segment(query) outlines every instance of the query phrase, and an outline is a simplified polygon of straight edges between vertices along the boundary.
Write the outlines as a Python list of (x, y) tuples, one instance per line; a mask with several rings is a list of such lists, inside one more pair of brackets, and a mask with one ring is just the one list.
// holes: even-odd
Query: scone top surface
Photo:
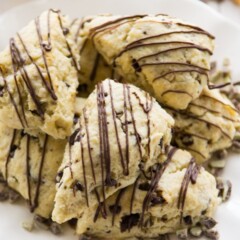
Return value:
[(103, 215), (105, 214), (105, 199), (118, 190), (132, 184), (142, 171), (147, 172), (152, 165), (165, 160), (164, 152), (171, 139), (171, 128), (173, 125), (173, 120), (149, 94), (131, 85), (117, 83), (111, 80), (107, 80), (97, 85), (95, 90), (88, 98), (80, 118), (76, 123), (73, 133), (70, 138), (65, 154), (63, 163), (59, 170), (59, 181), (57, 193), (55, 200), (56, 204), (53, 214), (53, 219), (58, 222), (61, 223), (72, 218), (79, 218), (92, 207), (97, 206)]
[(214, 152), (228, 148), (232, 145), (233, 139), (240, 122), (239, 114), (238, 111), (230, 101), (224, 96), (220, 94), (219, 90), (209, 90), (205, 88), (199, 98), (190, 103), (187, 109), (183, 111), (179, 111), (172, 109), (165, 108), (173, 117), (175, 120), (174, 132), (173, 137), (174, 144), (191, 152), (200, 164), (201, 163), (209, 159)]
[(134, 84), (142, 88), (150, 93), (160, 102), (176, 109), (185, 109), (191, 101), (197, 98), (201, 93), (203, 86), (208, 85), (208, 72), (210, 68), (210, 63), (209, 59), (214, 47), (214, 37), (210, 34), (202, 29), (183, 22), (181, 20), (162, 15), (138, 15), (125, 17), (115, 16), (97, 16), (90, 21), (85, 23), (85, 31), (89, 33), (89, 38), (93, 41), (94, 45), (99, 52), (112, 67), (123, 77), (126, 82)]
[(69, 135), (71, 130), (76, 89), (78, 85), (77, 77), (78, 63), (76, 52), (76, 47), (72, 40), (71, 33), (69, 30), (70, 20), (58, 11), (50, 9), (42, 14), (17, 33), (15, 37), (10, 39), (9, 45), (4, 51), (0, 53), (0, 84), (1, 88), (0, 103), (0, 120), (6, 125), (12, 128), (22, 129), (25, 128), (38, 128), (56, 138), (63, 138)]
[(56, 140), (50, 136), (42, 133), (36, 132), (32, 135), (25, 133), (24, 130), (13, 130), (0, 123), (0, 171), (3, 175), (9, 187), (13, 189), (27, 200), (31, 211), (38, 215), (48, 219), (50, 218), (52, 213), (56, 191), (55, 186), (56, 173), (62, 161), (66, 140)]
[(85, 221), (79, 221), (77, 232), (80, 234), (84, 233), (94, 237), (106, 239), (127, 239), (131, 237), (149, 239), (154, 238), (167, 233), (173, 233), (182, 228), (188, 228), (198, 223), (203, 219), (207, 217), (212, 217), (219, 202), (215, 178), (201, 167), (195, 164), (193, 158), (188, 152), (170, 147), (167, 161), (163, 163), (162, 167), (153, 171), (153, 175), (148, 179), (142, 176), (136, 180), (134, 184), (123, 189), (108, 198), (106, 202), (108, 216), (105, 220), (99, 213), (97, 208), (91, 208), (83, 217)]

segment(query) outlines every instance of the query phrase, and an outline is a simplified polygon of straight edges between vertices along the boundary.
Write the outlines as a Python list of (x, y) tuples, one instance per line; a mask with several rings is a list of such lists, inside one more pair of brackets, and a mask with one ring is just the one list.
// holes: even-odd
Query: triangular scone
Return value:
[(208, 85), (208, 72), (210, 68), (210, 59), (214, 46), (214, 36), (196, 26), (193, 26), (182, 21), (165, 15), (139, 15), (122, 17), (120, 16), (106, 16), (98, 16), (87, 21), (84, 26), (86, 32), (90, 32), (89, 37), (98, 51), (105, 59), (123, 78), (127, 82), (136, 85), (152, 94), (159, 102), (177, 109), (185, 109), (191, 101), (195, 99), (200, 95), (203, 86)]
[(149, 168), (156, 163), (165, 160), (165, 146), (169, 144), (171, 140), (171, 129), (173, 125), (173, 120), (149, 94), (131, 85), (117, 83), (111, 80), (106, 80), (97, 85), (94, 91), (87, 100), (79, 121), (75, 121), (75, 126), (66, 149), (63, 163), (59, 170), (57, 190), (53, 215), (53, 220), (59, 223), (61, 223), (73, 218), (80, 218), (87, 211), (93, 207), (99, 206), (101, 214), (105, 216), (105, 199), (120, 189), (132, 184), (135, 181), (142, 171), (148, 172)]
[(15, 37), (10, 39), (8, 47), (0, 53), (0, 120), (7, 126), (14, 129), (35, 128), (39, 128), (44, 132), (56, 138), (64, 138), (70, 134), (74, 112), (74, 104), (77, 85), (78, 87), (77, 72), (79, 69), (78, 64), (77, 49), (72, 39), (71, 33), (69, 29), (70, 20), (58, 11), (50, 9), (42, 14), (17, 33)]
[(160, 167), (155, 169), (151, 179), (149, 180), (142, 176), (141, 178), (136, 180), (134, 184), (119, 191), (106, 200), (107, 219), (104, 219), (97, 208), (89, 209), (78, 224), (77, 229), (78, 234), (85, 234), (97, 239), (127, 239), (133, 237), (144, 239), (151, 239), (167, 233), (173, 233), (182, 228), (190, 228), (208, 217), (212, 217), (219, 202), (215, 178), (201, 167), (195, 164), (194, 160), (188, 152), (173, 148), (169, 148), (168, 157), (167, 161)]
[(219, 90), (212, 90), (204, 89), (200, 97), (189, 104), (188, 108), (184, 112), (166, 108), (169, 114), (171, 114), (175, 120), (175, 124), (173, 133), (173, 144), (183, 149), (190, 151), (192, 155), (196, 158), (198, 162), (203, 162), (210, 158), (212, 153), (216, 151), (225, 149), (231, 146), (236, 132), (236, 127), (239, 127), (240, 120), (238, 111), (228, 99), (219, 93)]
[(45, 134), (36, 133), (34, 137), (24, 133), (24, 130), (13, 130), (0, 123), (0, 170), (7, 182), (8, 186), (21, 194), (28, 202), (32, 212), (45, 218), (50, 218), (53, 209), (55, 193), (56, 193), (55, 184), (57, 171), (62, 161), (64, 150), (66, 144), (66, 140), (56, 140)]
[(80, 68), (79, 75), (79, 84), (78, 91), (80, 95), (87, 96), (93, 91), (96, 84), (108, 78), (120, 80), (120, 77), (116, 73), (112, 67), (107, 64), (103, 57), (99, 54), (94, 46), (92, 41), (88, 38), (89, 32), (85, 28), (85, 23), (91, 20), (91, 17), (87, 17), (80, 19), (75, 19), (72, 23), (70, 29), (72, 33), (73, 39), (77, 45), (78, 51), (81, 57), (79, 62)]

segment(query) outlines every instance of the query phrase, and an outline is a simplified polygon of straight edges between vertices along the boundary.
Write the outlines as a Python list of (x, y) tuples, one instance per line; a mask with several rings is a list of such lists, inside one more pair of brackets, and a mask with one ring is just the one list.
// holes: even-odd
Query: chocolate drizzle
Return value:
[(24, 60), (18, 47), (14, 39), (12, 37), (10, 40), (10, 50), (12, 58), (13, 69), (14, 71), (14, 75), (17, 75), (17, 71), (19, 71), (23, 80), (36, 107), (36, 110), (40, 117), (43, 119), (44, 113), (44, 111), (40, 102), (33, 87), (31, 80), (25, 67), (25, 61), (27, 60)]
[(54, 90), (47, 60), (46, 52), (52, 51), (51, 34), (51, 12), (56, 13), (58, 16), (59, 25), (62, 30), (63, 35), (69, 52), (76, 70), (79, 70), (77, 62), (74, 56), (70, 45), (66, 37), (69, 31), (63, 26), (61, 17), (59, 9), (57, 11), (50, 9), (47, 15), (47, 42), (43, 38), (40, 22), (40, 18), (38, 16), (35, 20), (36, 31), (42, 56), (47, 77), (45, 77), (41, 68), (35, 61), (28, 49), (28, 47), (19, 33), (17, 33), (17, 37), (22, 47), (23, 52), (20, 51), (20, 48), (14, 38), (11, 38), (9, 43), (10, 45), (10, 51), (12, 62), (12, 67), (14, 75), (14, 82), (16, 86), (16, 91), (19, 97), (19, 102), (21, 110), (21, 114), (14, 99), (12, 94), (9, 89), (7, 82), (4, 78), (4, 74), (2, 70), (1, 71), (2, 76), (4, 80), (5, 88), (8, 93), (22, 127), (28, 127), (28, 123), (26, 117), (24, 106), (23, 97), (20, 88), (21, 84), (17, 81), (17, 75), (19, 74), (24, 82), (31, 97), (36, 107), (36, 113), (40, 116), (43, 121), (44, 117), (44, 109), (42, 104), (37, 95), (36, 90), (33, 86), (32, 80), (30, 77), (27, 70), (27, 65), (26, 63), (27, 59), (24, 59), (22, 54), (25, 53), (30, 61), (30, 63), (34, 65), (41, 80), (46, 89), (53, 100), (56, 101), (57, 97)]
[(146, 101), (145, 105), (142, 103), (140, 98), (137, 94), (135, 91), (133, 94), (138, 99), (139, 103), (139, 104), (142, 108), (145, 113), (146, 113), (147, 117), (147, 121), (148, 135), (148, 142), (147, 146), (149, 157), (151, 153), (151, 149), (150, 140), (151, 140), (150, 135), (151, 131), (150, 126), (150, 118), (149, 113), (151, 112), (153, 105), (153, 99), (146, 91), (145, 95)]
[(124, 193), (126, 189), (127, 188), (124, 188), (120, 190), (117, 196), (115, 203), (112, 207), (112, 212), (111, 210), (112, 214), (112, 226), (114, 226), (115, 218), (116, 214), (119, 214), (121, 210), (121, 207), (119, 205), (121, 198)]
[(39, 205), (39, 201), (40, 189), (42, 181), (42, 172), (44, 165), (46, 153), (47, 144), (48, 142), (48, 137), (49, 139), (48, 135), (45, 135), (44, 140), (42, 152), (40, 163), (39, 169), (38, 176), (37, 184), (35, 194), (31, 208), (32, 213)]
[(89, 208), (88, 192), (87, 183), (86, 172), (85, 165), (84, 154), (84, 150), (82, 140), (82, 132), (81, 117), (79, 121), (80, 137), (80, 143), (81, 153), (82, 167), (83, 171), (84, 183), (85, 196), (87, 205)]
[(163, 165), (158, 164), (154, 173), (151, 180), (150, 187), (143, 201), (142, 209), (142, 213), (140, 218), (139, 225), (141, 227), (143, 227), (144, 221), (144, 215), (147, 210), (148, 212), (149, 205), (152, 199), (153, 195), (153, 194), (156, 190), (159, 182), (168, 165), (172, 159), (177, 150), (177, 149), (173, 147), (169, 150), (168, 154), (167, 159), (163, 164)]
[[(97, 34), (104, 32), (108, 30), (112, 30), (117, 27), (123, 24), (130, 23), (128, 22), (133, 22), (135, 18), (142, 18), (147, 15), (132, 15), (134, 16), (130, 16), (118, 18), (114, 20), (110, 21), (109, 21), (91, 29), (90, 30), (90, 34), (92, 39), (94, 39), (95, 38)], [(120, 25), (119, 23), (120, 21)], [(128, 21), (125, 21), (126, 20)]]
[(182, 223), (183, 217), (183, 212), (186, 198), (187, 194), (188, 187), (190, 182), (193, 184), (195, 184), (200, 168), (195, 162), (196, 161), (192, 158), (187, 169), (186, 170), (181, 186), (180, 190), (179, 195), (177, 206), (180, 211), (180, 223)]
[[(12, 150), (13, 150), (14, 143), (16, 138), (17, 132), (18, 131), (14, 130), (13, 131), (11, 142), (10, 144), (8, 153), (7, 158), (5, 164), (5, 178), (7, 182), (8, 180), (8, 165), (10, 161), (10, 158), (13, 157)], [(14, 148), (15, 150), (13, 151), (17, 150)]]
[[(123, 173), (124, 175), (128, 175), (129, 173), (128, 165), (129, 161), (129, 155), (128, 136), (128, 124), (125, 124), (126, 130), (126, 152), (125, 161), (124, 158), (123, 152), (119, 136), (116, 119), (116, 113), (114, 105), (113, 97), (112, 88), (110, 81), (109, 82), (109, 90), (111, 101), (112, 115), (113, 117), (114, 127), (116, 135), (117, 143), (119, 151), (120, 158), (121, 160), (121, 164), (123, 169)], [(125, 123), (127, 123), (127, 111), (126, 101), (125, 86), (123, 86), (124, 103), (124, 107)]]

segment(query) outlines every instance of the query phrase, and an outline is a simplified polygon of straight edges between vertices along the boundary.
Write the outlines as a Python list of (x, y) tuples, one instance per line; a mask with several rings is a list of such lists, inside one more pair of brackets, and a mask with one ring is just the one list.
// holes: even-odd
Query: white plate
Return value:
[[(70, 0), (44, 0), (27, 3), (14, 8), (0, 16), (0, 50), (7, 44), (9, 37), (26, 24), (31, 19), (35, 17), (43, 11), (51, 7), (60, 9), (65, 13), (73, 17), (80, 17), (84, 15), (103, 13), (117, 13), (121, 14), (144, 13), (166, 13), (181, 18), (198, 25), (213, 33), (216, 37), (216, 50), (214, 58), (221, 62), (226, 56), (230, 59), (233, 72), (233, 76), (235, 80), (240, 80), (240, 27), (236, 24), (223, 17), (216, 12), (200, 2), (195, 0)], [(240, 163), (239, 156), (229, 156), (229, 160), (223, 175), (225, 178), (230, 179), (233, 184), (233, 193), (231, 199), (226, 203), (221, 205), (217, 211), (216, 218), (219, 222), (218, 227), (221, 236), (221, 240), (240, 240), (240, 176), (239, 172), (240, 168)], [(54, 240), (60, 239), (67, 240), (78, 239), (72, 233), (66, 234), (60, 238), (43, 231), (35, 233), (29, 233), (22, 229), (21, 225), (22, 221), (31, 218), (31, 216), (26, 209), (18, 205), (11, 205), (6, 203), (0, 205), (0, 240), (15, 240), (19, 239), (24, 240), (41, 240), (45, 239)]]

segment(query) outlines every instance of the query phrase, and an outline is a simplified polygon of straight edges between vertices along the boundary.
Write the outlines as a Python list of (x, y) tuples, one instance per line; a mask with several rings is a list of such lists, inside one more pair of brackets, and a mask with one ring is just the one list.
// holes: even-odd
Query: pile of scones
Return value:
[(212, 218), (221, 200), (216, 178), (202, 167), (214, 153), (231, 147), (234, 138), (239, 127), (240, 120), (238, 111), (229, 99), (219, 91), (220, 86), (210, 82), (210, 58), (214, 49), (214, 36), (200, 28), (163, 14), (126, 16), (108, 15), (89, 16), (72, 21), (58, 10), (50, 9), (32, 21), (9, 40), (9, 45), (0, 54), (0, 171), (8, 187), (19, 193), (27, 202), (32, 213), (44, 219), (48, 219), (59, 224), (76, 220), (76, 233), (90, 239), (167, 239), (167, 234), (178, 232), (178, 238), (187, 238), (188, 232), (197, 238), (203, 235), (211, 239), (218, 239), (218, 234), (212, 229), (217, 222)]

